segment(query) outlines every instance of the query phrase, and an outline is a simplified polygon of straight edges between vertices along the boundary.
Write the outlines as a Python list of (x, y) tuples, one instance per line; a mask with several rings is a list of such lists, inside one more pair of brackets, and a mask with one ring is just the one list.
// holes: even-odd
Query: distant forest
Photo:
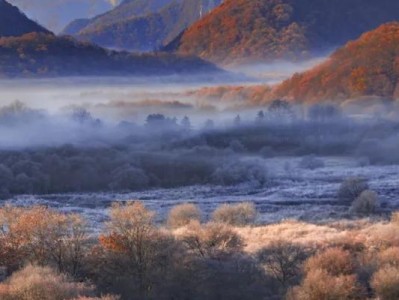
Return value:
[[(155, 187), (175, 187), (200, 184), (227, 185), (250, 183), (257, 185), (268, 185), (273, 171), (268, 169), (261, 160), (278, 156), (302, 156), (307, 159), (303, 167), (312, 167), (318, 156), (336, 155), (341, 156), (352, 156), (367, 164), (386, 164), (399, 162), (399, 157), (397, 153), (399, 122), (374, 118), (359, 120), (350, 118), (333, 105), (316, 105), (307, 109), (306, 113), (284, 101), (276, 100), (265, 110), (260, 112), (250, 120), (242, 119), (239, 115), (232, 121), (230, 126), (216, 126), (213, 120), (208, 120), (202, 128), (193, 128), (188, 117), (179, 120), (161, 115), (149, 115), (144, 125), (123, 122), (116, 126), (112, 134), (113, 138), (103, 136), (97, 140), (84, 139), (79, 142), (53, 146), (44, 144), (19, 148), (10, 146), (0, 151), (0, 185), (2, 197), (29, 193), (40, 194), (70, 192), (120, 191), (132, 191)], [(42, 113), (23, 106), (0, 109), (0, 130), (9, 127), (18, 128), (22, 122), (33, 128), (36, 121), (45, 124), (47, 116)], [(93, 118), (86, 110), (76, 110), (69, 118), (69, 122), (75, 124), (74, 131), (87, 131), (95, 137), (99, 133), (106, 132), (107, 126), (103, 121)]]

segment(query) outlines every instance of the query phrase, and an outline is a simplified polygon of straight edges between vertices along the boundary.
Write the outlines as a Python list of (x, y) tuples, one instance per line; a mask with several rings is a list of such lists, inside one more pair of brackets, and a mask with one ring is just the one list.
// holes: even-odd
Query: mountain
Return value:
[(376, 96), (391, 99), (399, 99), (399, 22), (385, 24), (374, 30), (364, 34), (358, 39), (349, 43), (345, 46), (337, 51), (325, 62), (315, 68), (303, 73), (294, 75), (293, 77), (275, 88), (273, 92), (273, 97), (281, 97), (296, 101), (302, 101), (341, 100), (365, 96)]
[(110, 51), (88, 42), (81, 42), (69, 36), (58, 37), (36, 23), (29, 19), (16, 8), (4, 0), (0, 0), (0, 77), (39, 77), (66, 76), (106, 76), (143, 75), (166, 75), (178, 73), (195, 73), (195, 74), (221, 71), (213, 65), (198, 58), (190, 56), (172, 55), (163, 53), (142, 55), (125, 52)]
[[(147, 7), (137, 5), (144, 0), (129, 0), (121, 3), (118, 7), (106, 14), (95, 18), (87, 24), (81, 20), (70, 25), (64, 32), (75, 36), (79, 39), (93, 42), (102, 46), (112, 48), (140, 51), (153, 51), (168, 43), (178, 36), (181, 32), (216, 6), (220, 4), (223, 0), (167, 0), (159, 1), (152, 0), (147, 2)], [(149, 3), (154, 4), (149, 7)]]
[(30, 77), (77, 76), (106, 76), (143, 75), (168, 75), (178, 73), (186, 73), (195, 74), (221, 71), (213, 65), (195, 57), (164, 54), (145, 54), (141, 55), (122, 52), (110, 51), (90, 43), (80, 42), (71, 37), (58, 37), (52, 34), (42, 33), (31, 33), (18, 37), (6, 37), (0, 38), (0, 77)]
[(19, 36), (24, 34), (33, 32), (50, 33), (49, 31), (28, 18), (16, 7), (10, 4), (4, 0), (0, 0), (0, 37)]
[(202, 19), (195, 23), (168, 45), (165, 50), (188, 54), (197, 55), (210, 61), (223, 64), (242, 63), (248, 63), (281, 59), (295, 60), (335, 48), (343, 45), (348, 41), (357, 37), (362, 33), (372, 29), (384, 23), (399, 20), (399, 1), (394, 0), (263, 0), (227, 0)]
[(11, 4), (16, 6), (26, 13), (29, 18), (37, 21), (44, 26), (54, 32), (59, 32), (69, 23), (73, 20), (79, 18), (88, 18), (105, 12), (113, 8), (112, 2), (119, 2), (119, 0), (44, 0), (6, 0)]
[(90, 19), (79, 19), (72, 22), (64, 29), (62, 33), (68, 35), (74, 35), (78, 34), (81, 30), (85, 29), (89, 31), (96, 31), (103, 27), (114, 23), (121, 22), (127, 19), (141, 16), (153, 13), (158, 11), (165, 6), (171, 3), (176, 0), (125, 0), (111, 10), (105, 13)]
[(83, 18), (84, 19), (78, 19), (74, 20), (67, 25), (63, 30), (61, 33), (63, 35), (72, 35), (72, 36), (76, 34), (81, 30), (87, 26), (89, 26), (91, 22), (91, 19), (87, 19)]

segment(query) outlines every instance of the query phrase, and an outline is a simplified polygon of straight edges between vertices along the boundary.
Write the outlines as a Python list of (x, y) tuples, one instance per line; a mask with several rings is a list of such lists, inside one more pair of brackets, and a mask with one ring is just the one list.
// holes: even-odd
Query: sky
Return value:
[(29, 17), (42, 25), (55, 32), (58, 33), (71, 21), (78, 18), (83, 18), (92, 17), (108, 10), (118, 3), (119, 0), (7, 0), (12, 4), (17, 6)]

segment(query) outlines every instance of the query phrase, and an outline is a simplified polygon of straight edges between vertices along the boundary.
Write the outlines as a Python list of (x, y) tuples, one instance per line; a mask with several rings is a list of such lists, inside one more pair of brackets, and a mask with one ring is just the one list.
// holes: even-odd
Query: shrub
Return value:
[(357, 214), (364, 215), (370, 215), (376, 212), (380, 206), (379, 203), (378, 197), (376, 193), (370, 190), (365, 190), (356, 198), (352, 204), (351, 209), (351, 211)]
[(330, 248), (312, 257), (306, 262), (305, 266), (305, 270), (307, 273), (313, 270), (319, 269), (326, 272), (332, 276), (349, 275), (354, 272), (354, 266), (350, 252), (337, 248)]
[(371, 285), (375, 291), (380, 300), (394, 300), (399, 299), (399, 268), (390, 266), (385, 266), (377, 271), (373, 276), (371, 283)]
[(0, 299), (9, 300), (59, 300), (74, 299), (80, 296), (94, 296), (93, 287), (87, 285), (83, 283), (76, 283), (69, 280), (67, 276), (58, 273), (47, 267), (41, 267), (29, 265), (27, 267), (15, 273), (4, 283), (0, 285)]
[(185, 234), (183, 235), (182, 240), (190, 252), (201, 258), (211, 258), (211, 259), (231, 256), (241, 251), (243, 247), (243, 242), (239, 235), (235, 232), (227, 224), (213, 223), (209, 223), (202, 226), (198, 223), (192, 223)]
[(267, 171), (264, 165), (261, 161), (255, 159), (253, 160), (239, 161), (235, 161), (227, 162), (222, 164), (213, 172), (212, 176), (213, 183), (223, 185), (232, 185), (244, 183), (250, 183), (256, 185), (265, 185), (269, 180)]
[(306, 156), (300, 161), (299, 166), (304, 169), (307, 169), (314, 170), (318, 168), (322, 168), (325, 166), (324, 161), (318, 158), (314, 155), (308, 155), (310, 156)]
[(222, 205), (216, 209), (212, 215), (212, 220), (215, 222), (228, 224), (234, 226), (244, 226), (252, 224), (256, 221), (257, 213), (255, 207), (253, 203), (247, 203), (242, 203), (231, 205), (226, 204)]
[(195, 205), (186, 203), (188, 204), (184, 204), (178, 205), (172, 208), (169, 213), (167, 222), (169, 227), (173, 228), (177, 228), (182, 227), (187, 225), (192, 221), (196, 221), (200, 222), (201, 220), (201, 212), (199, 208)]
[(353, 177), (345, 180), (341, 185), (338, 192), (338, 199), (342, 202), (347, 203), (351, 203), (358, 197), (359, 197), (362, 192), (368, 189), (368, 184), (365, 179), (357, 177)]
[(364, 299), (363, 290), (357, 281), (356, 276), (352, 275), (347, 275), (333, 276), (324, 270), (316, 269), (309, 272), (300, 286), (294, 288), (288, 292), (287, 299), (292, 300), (339, 300), (360, 299)]
[(391, 247), (379, 253), (378, 254), (377, 258), (378, 260), (378, 264), (380, 267), (387, 266), (397, 267), (399, 270), (399, 247)]
[(284, 286), (290, 283), (301, 274), (301, 268), (303, 264), (307, 257), (307, 253), (304, 248), (299, 245), (288, 242), (282, 241), (276, 241), (266, 248), (260, 250), (257, 254), (258, 260), (270, 274), (280, 282)]

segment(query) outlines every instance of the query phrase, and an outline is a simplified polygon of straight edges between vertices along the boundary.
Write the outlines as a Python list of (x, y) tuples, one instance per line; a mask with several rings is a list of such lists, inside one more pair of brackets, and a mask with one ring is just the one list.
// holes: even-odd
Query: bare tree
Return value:
[(266, 271), (272, 275), (275, 278), (285, 287), (294, 282), (300, 276), (303, 263), (308, 258), (308, 253), (302, 246), (292, 243), (284, 241), (276, 241), (269, 246), (260, 250), (257, 254), (259, 262), (262, 264)]

